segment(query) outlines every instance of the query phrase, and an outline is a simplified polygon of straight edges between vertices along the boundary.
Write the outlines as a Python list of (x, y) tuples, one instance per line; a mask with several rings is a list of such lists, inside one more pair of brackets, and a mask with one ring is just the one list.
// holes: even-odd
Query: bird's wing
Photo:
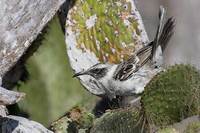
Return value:
[(144, 65), (149, 61), (152, 60), (156, 50), (159, 45), (161, 46), (162, 52), (163, 52), (169, 40), (173, 34), (174, 25), (175, 21), (172, 17), (168, 19), (166, 23), (164, 25), (163, 21), (164, 9), (160, 7), (160, 11), (159, 15), (160, 21), (157, 31), (155, 39), (147, 45), (139, 50), (135, 55), (131, 56), (128, 60), (123, 62), (119, 64), (116, 70), (115, 70), (113, 78), (116, 80), (124, 81), (133, 76), (132, 75), (132, 74), (137, 71)]
[(119, 64), (114, 73), (113, 77), (115, 80), (119, 80), (122, 81), (128, 79), (130, 76), (131, 78), (131, 76), (135, 69), (136, 68), (137, 60), (136, 56), (131, 56), (131, 58), (130, 58), (126, 61), (123, 62)]
[(128, 60), (123, 62), (119, 64), (116, 70), (115, 70), (113, 78), (116, 80), (118, 80), (122, 81), (126, 80), (131, 77), (133, 73), (137, 71), (150, 60), (151, 55), (152, 47), (153, 42), (149, 43), (148, 45), (144, 47), (136, 53), (136, 55), (131, 56)]

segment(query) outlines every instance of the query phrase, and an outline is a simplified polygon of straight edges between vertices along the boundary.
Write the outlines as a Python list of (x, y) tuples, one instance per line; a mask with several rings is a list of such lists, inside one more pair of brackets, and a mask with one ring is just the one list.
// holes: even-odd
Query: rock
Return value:
[(20, 57), (24, 54), (27, 49), (36, 38), (37, 36), (48, 22), (52, 19), (54, 15), (58, 10), (65, 0), (41, 0), (43, 1), (37, 0), (14, 0), (16, 1), (8, 0), (1, 0), (0, 3), (1, 7), (0, 12), (0, 27), (1, 31), (0, 32), (1, 36), (0, 37), (0, 76), (3, 77), (6, 72), (10, 70), (12, 66), (16, 64)]
[(5, 117), (1, 117), (0, 120), (0, 129), (2, 132), (3, 133), (20, 133), (18, 132), (23, 133), (53, 133), (53, 132), (45, 128), (45, 127), (38, 123), (34, 121), (29, 120), (25, 118), (16, 116), (10, 116), (12, 115)]

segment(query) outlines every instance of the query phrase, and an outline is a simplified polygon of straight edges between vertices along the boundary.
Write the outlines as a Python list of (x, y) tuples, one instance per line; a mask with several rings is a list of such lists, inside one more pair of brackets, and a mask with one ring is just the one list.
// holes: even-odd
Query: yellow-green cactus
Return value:
[(141, 117), (138, 110), (136, 109), (120, 109), (118, 110), (114, 110), (106, 113), (101, 117), (95, 120), (94, 124), (90, 132), (93, 133), (140, 133), (142, 128), (143, 118), (144, 117)]
[(200, 110), (200, 75), (198, 71), (194, 67), (187, 65), (176, 65), (169, 68), (169, 69), (164, 72), (162, 72), (153, 78), (150, 82), (145, 88), (144, 95), (143, 93), (141, 101), (142, 103), (143, 111), (145, 112), (145, 116), (150, 124), (154, 124), (157, 126), (161, 127), (178, 122), (187, 117), (194, 115), (199, 114)]
[[(142, 47), (148, 42), (148, 38), (145, 30), (143, 25), (141, 17), (135, 5), (133, 0), (74, 0), (75, 2), (70, 10), (69, 10), (66, 23), (66, 27), (65, 34), (66, 32), (65, 40), (67, 49), (67, 53), (69, 58), (72, 69), (76, 72), (79, 72), (88, 68), (98, 63), (103, 62), (114, 63), (118, 63), (126, 59), (130, 56), (137, 50)], [(85, 87), (88, 91), (95, 95), (103, 95), (105, 91), (103, 91), (92, 82), (95, 80), (88, 76), (79, 77), (81, 82)]]
[[(111, 63), (117, 63), (125, 58), (129, 56), (133, 53), (135, 49), (135, 45), (141, 45), (138, 47), (142, 47), (143, 45), (148, 39), (145, 32), (143, 26), (141, 29), (142, 24), (141, 19), (137, 10), (134, 6), (132, 0), (76, 0), (73, 8), (69, 12), (67, 24), (67, 33), (70, 31), (76, 34), (76, 47), (84, 52), (90, 52), (95, 54), (99, 61), (103, 62), (107, 61)], [(71, 41), (66, 41), (68, 46)]]

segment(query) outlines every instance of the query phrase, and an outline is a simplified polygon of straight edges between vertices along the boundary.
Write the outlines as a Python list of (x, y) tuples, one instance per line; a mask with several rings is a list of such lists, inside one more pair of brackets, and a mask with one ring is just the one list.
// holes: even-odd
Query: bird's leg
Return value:
[(125, 105), (127, 105), (125, 100), (126, 100), (124, 96), (119, 96), (117, 97), (119, 108), (123, 108), (127, 106)]
[(133, 104), (137, 102), (142, 98), (140, 96), (136, 98), (129, 103)]
[(139, 96), (134, 99), (130, 101), (130, 105), (135, 107), (139, 107), (140, 105), (141, 96)]

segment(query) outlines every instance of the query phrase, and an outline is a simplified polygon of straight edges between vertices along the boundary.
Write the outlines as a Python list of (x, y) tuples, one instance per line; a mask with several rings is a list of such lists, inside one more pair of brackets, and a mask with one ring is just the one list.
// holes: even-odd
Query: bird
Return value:
[(159, 72), (164, 70), (163, 63), (163, 53), (170, 39), (174, 33), (175, 21), (173, 17), (168, 18), (165, 23), (165, 10), (163, 6), (160, 6), (159, 15), (159, 22), (154, 40), (150, 42), (146, 45), (137, 51), (132, 54), (128, 59), (119, 63), (120, 64), (100, 63), (96, 64), (85, 70), (74, 74), (73, 77), (77, 77), (81, 76), (88, 75), (95, 79), (93, 82), (97, 87), (105, 92), (104, 96), (110, 99), (114, 99), (118, 96), (128, 96), (137, 95), (141, 94), (144, 90), (145, 85)]

